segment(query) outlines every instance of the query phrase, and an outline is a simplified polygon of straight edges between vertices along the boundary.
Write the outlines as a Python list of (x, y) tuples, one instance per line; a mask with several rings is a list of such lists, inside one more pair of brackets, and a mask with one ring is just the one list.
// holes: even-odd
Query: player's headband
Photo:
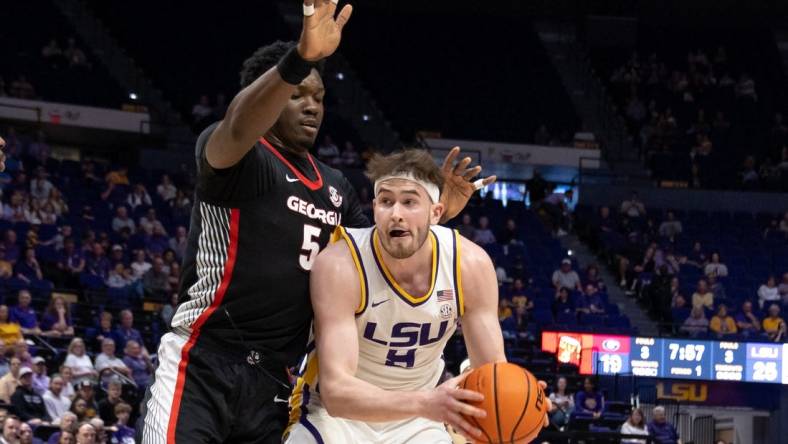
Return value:
[(438, 203), (440, 196), (440, 190), (435, 184), (417, 178), (410, 172), (400, 172), (384, 176), (376, 180), (374, 184), (374, 196), (377, 197), (380, 185), (385, 181), (393, 179), (400, 179), (409, 181), (418, 184), (427, 192), (433, 203)]

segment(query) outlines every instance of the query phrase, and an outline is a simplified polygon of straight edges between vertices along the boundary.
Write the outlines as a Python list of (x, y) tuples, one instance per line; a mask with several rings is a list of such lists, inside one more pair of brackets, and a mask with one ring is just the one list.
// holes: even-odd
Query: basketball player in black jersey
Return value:
[[(198, 179), (188, 244), (183, 266), (179, 306), (171, 322), (172, 332), (162, 337), (155, 380), (146, 398), (140, 430), (142, 443), (258, 443), (279, 443), (287, 418), (287, 401), (290, 390), (285, 369), (304, 354), (312, 317), (307, 276), (317, 255), (336, 226), (368, 227), (355, 191), (341, 173), (312, 158), (310, 153), (323, 117), (324, 88), (320, 73), (322, 60), (336, 51), (343, 28), (353, 11), (349, 4), (336, 13), (337, 5), (329, 0), (304, 0), (304, 25), (297, 45), (279, 42), (260, 49), (245, 62), (241, 77), (242, 89), (231, 103), (224, 120), (207, 128), (199, 137), (196, 148)], [(457, 148), (446, 158), (443, 196), (449, 218), (455, 215), (464, 207), (475, 188), (469, 180), (480, 172), (479, 166), (468, 169), (470, 158), (454, 164)], [(493, 183), (494, 175), (483, 183)]]

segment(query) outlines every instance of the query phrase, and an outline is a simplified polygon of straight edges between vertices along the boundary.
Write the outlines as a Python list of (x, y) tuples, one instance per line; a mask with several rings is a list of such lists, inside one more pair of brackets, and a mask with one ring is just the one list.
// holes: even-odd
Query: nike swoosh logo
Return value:
[(374, 302), (371, 305), (372, 308), (376, 307), (384, 303), (390, 301), (387, 299), (385, 300)]
[(286, 399), (279, 398), (279, 397), (277, 394), (274, 398), (274, 403), (288, 403), (288, 400)]
[(291, 178), (287, 173), (286, 175), (286, 179), (287, 181), (292, 183), (293, 182), (298, 182), (301, 180), (297, 178)]

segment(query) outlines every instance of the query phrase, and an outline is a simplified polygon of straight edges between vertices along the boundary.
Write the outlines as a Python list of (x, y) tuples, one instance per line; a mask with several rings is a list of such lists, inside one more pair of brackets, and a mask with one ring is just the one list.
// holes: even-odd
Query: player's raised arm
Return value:
[(254, 145), (257, 139), (268, 131), (278, 119), (288, 100), (297, 92), (297, 87), (310, 73), (316, 62), (333, 54), (340, 42), (342, 29), (349, 19), (352, 12), (352, 6), (347, 5), (336, 15), (337, 4), (330, 0), (304, 0), (304, 20), (301, 35), (297, 46), (287, 53), (275, 68), (270, 69), (237, 94), (230, 104), (225, 116), (207, 142), (206, 159), (212, 168), (228, 168), (237, 163)]
[(481, 164), (470, 167), (472, 161), (470, 157), (465, 157), (457, 161), (461, 151), (460, 147), (454, 146), (445, 158), (441, 168), (444, 180), (441, 192), (440, 200), (444, 207), (444, 212), (440, 220), (441, 224), (445, 223), (453, 218), (463, 210), (475, 191), (492, 184), (496, 181), (496, 176), (489, 176), (483, 179), (473, 180), (482, 170)]
[(461, 282), (464, 299), (464, 314), (462, 318), (462, 330), (472, 367), (475, 368), (489, 362), (501, 362), (506, 361), (502, 334), (497, 312), (498, 302), (498, 290), (497, 279), (492, 261), (483, 249), (466, 238), (461, 238)]
[(355, 377), (358, 362), (359, 346), (355, 312), (360, 300), (360, 282), (348, 246), (340, 242), (331, 245), (318, 255), (310, 275), (311, 298), (314, 311), (314, 324), (319, 370), (320, 397), (328, 413), (332, 416), (370, 422), (387, 422), (422, 417), (450, 424), (467, 436), (478, 436), (481, 432), (463, 419), (459, 413), (471, 416), (483, 417), (485, 412), (463, 401), (481, 401), (482, 394), (457, 388), (465, 375), (450, 380), (431, 391), (388, 391)]

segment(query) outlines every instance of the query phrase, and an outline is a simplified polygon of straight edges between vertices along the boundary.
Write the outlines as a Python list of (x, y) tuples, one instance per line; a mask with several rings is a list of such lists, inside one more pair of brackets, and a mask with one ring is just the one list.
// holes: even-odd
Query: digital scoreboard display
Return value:
[(606, 375), (625, 374), (644, 377), (717, 381), (734, 381), (788, 384), (788, 344), (699, 340), (671, 338), (638, 337), (566, 332), (543, 332), (542, 337), (542, 350), (556, 354), (560, 362), (578, 365), (581, 374), (593, 374)]

